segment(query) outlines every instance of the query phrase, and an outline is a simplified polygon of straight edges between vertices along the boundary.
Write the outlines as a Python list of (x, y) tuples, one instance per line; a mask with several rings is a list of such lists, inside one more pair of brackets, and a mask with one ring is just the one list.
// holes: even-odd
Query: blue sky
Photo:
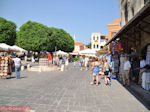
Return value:
[(49, 27), (52, 27), (61, 28), (67, 31), (72, 36), (73, 36), (75, 32), (76, 36), (76, 41), (78, 42), (82, 42), (86, 44), (90, 42), (91, 33), (94, 32), (100, 32), (101, 34), (108, 35), (108, 23), (118, 18), (119, 16), (119, 9), (118, 0), (0, 0), (0, 17), (3, 17), (8, 20), (15, 22), (17, 25), (17, 30), (19, 30), (19, 27), (25, 23), (29, 20), (41, 23)]

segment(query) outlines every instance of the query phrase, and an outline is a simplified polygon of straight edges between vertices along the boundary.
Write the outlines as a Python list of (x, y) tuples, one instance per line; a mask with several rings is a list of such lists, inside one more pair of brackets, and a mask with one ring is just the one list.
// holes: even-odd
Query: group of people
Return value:
[[(96, 81), (96, 85), (99, 85), (99, 79), (98, 81), (99, 77), (98, 79), (99, 75), (100, 75), (104, 76), (104, 80), (106, 85), (111, 85), (111, 77), (114, 72), (114, 62), (111, 60), (109, 63), (104, 57), (100, 58), (95, 57), (95, 58), (90, 59), (87, 57), (80, 56), (80, 66), (81, 68), (79, 69), (83, 70), (84, 67), (87, 71), (87, 69), (89, 66), (92, 71), (92, 80), (90, 84), (93, 84), (91, 85), (95, 84), (95, 80)], [(128, 57), (125, 58), (124, 67), (124, 72), (122, 76), (123, 83), (124, 87), (125, 85), (129, 86), (130, 84), (129, 74), (131, 67), (131, 65), (128, 59)]]
[(92, 75), (92, 82), (89, 84), (94, 84), (96, 79), (96, 84), (98, 87), (99, 81), (98, 79), (100, 78), (98, 78), (99, 74), (103, 74), (104, 76), (105, 83), (106, 85), (110, 85), (111, 84), (111, 80), (112, 68), (112, 63), (109, 64), (106, 59), (97, 60), (99, 59), (97, 58), (96, 58), (92, 61), (91, 65)]
[(10, 55), (6, 54), (8, 55), (1, 55), (0, 58), (0, 73), (1, 79), (4, 75), (7, 80), (7, 75), (12, 75), (12, 73), (14, 70), (16, 74), (16, 78), (19, 79), (20, 79), (21, 64), (21, 59), (17, 56), (19, 55), (13, 55), (15, 56)]
[(60, 68), (61, 71), (64, 71), (64, 69), (68, 69), (69, 60), (69, 56), (67, 55), (55, 55), (51, 56), (50, 52), (48, 55), (49, 65), (50, 68), (52, 66)]

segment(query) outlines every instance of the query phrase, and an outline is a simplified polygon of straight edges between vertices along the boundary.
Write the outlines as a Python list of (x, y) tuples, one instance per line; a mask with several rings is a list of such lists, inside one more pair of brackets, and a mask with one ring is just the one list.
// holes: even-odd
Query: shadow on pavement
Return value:
[[(150, 101), (145, 101), (143, 97), (135, 91), (129, 87), (128, 86), (124, 86), (121, 84), (123, 83), (117, 80), (124, 88), (132, 94), (135, 98), (149, 110), (150, 110)], [(141, 94), (143, 94), (142, 92)], [(131, 83), (131, 85), (132, 85), (132, 84)]]
[[(11, 79), (17, 78), (14, 76), (10, 76), (12, 77), (8, 77), (6, 78), (10, 80)], [(21, 76), (20, 79), (27, 78), (27, 76)]]

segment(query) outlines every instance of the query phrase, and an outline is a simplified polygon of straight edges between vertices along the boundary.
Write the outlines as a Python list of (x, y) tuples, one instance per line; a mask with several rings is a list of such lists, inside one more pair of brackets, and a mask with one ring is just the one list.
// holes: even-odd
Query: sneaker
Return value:
[(92, 82), (89, 84), (93, 85), (95, 83)]

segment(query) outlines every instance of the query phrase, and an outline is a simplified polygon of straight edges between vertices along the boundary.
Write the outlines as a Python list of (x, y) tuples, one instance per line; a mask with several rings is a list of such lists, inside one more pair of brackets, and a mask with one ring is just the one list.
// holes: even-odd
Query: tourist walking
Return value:
[(56, 64), (56, 57), (57, 56), (53, 55), (52, 64), (54, 67)]
[(105, 83), (107, 86), (110, 82), (110, 79), (108, 75), (109, 75), (110, 70), (110, 66), (107, 61), (108, 60), (105, 60), (104, 69), (104, 77)]
[(24, 59), (27, 64), (27, 55), (25, 53)]
[(13, 58), (13, 59), (15, 66), (15, 71), (17, 80), (18, 79), (20, 79), (20, 75), (21, 67), (21, 60), (18, 56), (17, 54), (15, 58)]
[(128, 80), (128, 84), (127, 85), (130, 86), (129, 72), (130, 72), (131, 65), (128, 59), (128, 57), (125, 57), (125, 60), (123, 70), (124, 70), (123, 77), (123, 86), (125, 86), (126, 84), (126, 80)]
[(89, 58), (87, 57), (85, 57), (85, 61), (84, 65), (85, 63), (84, 67), (85, 65), (85, 70), (88, 70)]
[(66, 58), (65, 56), (62, 57), (61, 55), (60, 60), (61, 71), (64, 71)]
[(32, 63), (34, 63), (35, 62), (34, 55), (32, 55)]
[(142, 80), (142, 75), (145, 70), (145, 68), (144, 68), (146, 65), (146, 63), (144, 59), (142, 58), (144, 57), (140, 57), (140, 70), (139, 77), (138, 84), (141, 84)]
[(65, 69), (68, 70), (69, 60), (68, 56), (66, 56), (65, 63)]
[(76, 61), (74, 59), (73, 64), (73, 68), (77, 67), (76, 66)]
[(79, 70), (83, 70), (83, 58), (84, 57), (80, 56), (80, 65), (81, 69)]
[(56, 55), (55, 59), (57, 67), (59, 67), (59, 57)]
[(96, 84), (98, 87), (98, 81), (99, 69), (100, 63), (98, 62), (98, 58), (94, 58), (96, 59), (91, 63), (92, 75), (92, 82), (89, 84), (93, 85), (95, 81), (96, 78)]
[(52, 57), (50, 52), (47, 56), (48, 56), (49, 66), (50, 67), (51, 67), (52, 61)]

